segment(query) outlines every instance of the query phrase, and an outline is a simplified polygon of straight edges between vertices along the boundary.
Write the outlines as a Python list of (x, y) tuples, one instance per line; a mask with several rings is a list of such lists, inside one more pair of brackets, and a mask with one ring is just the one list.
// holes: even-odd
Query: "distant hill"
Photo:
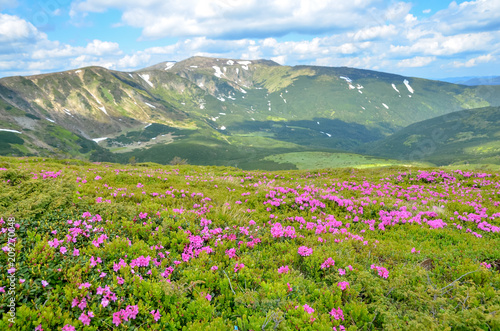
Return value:
[(0, 79), (0, 132), (9, 137), (0, 146), (0, 154), (9, 155), (67, 156), (85, 159), (126, 162), (133, 156), (140, 160), (167, 163), (175, 156), (186, 158), (192, 163), (246, 166), (268, 165), (273, 162), (263, 160), (268, 156), (286, 153), (355, 151), (361, 145), (380, 140), (411, 124), (460, 110), (490, 106), (500, 106), (500, 86), (472, 87), (348, 67), (282, 66), (270, 60), (244, 60), (198, 57), (194, 57), (178, 62), (165, 62), (133, 72), (120, 72), (98, 67), (89, 67), (62, 72), (24, 77), (9, 77)]
[(487, 107), (478, 109), (465, 110), (438, 117), (413, 124), (382, 140), (374, 143), (370, 143), (360, 147), (359, 152), (370, 153), (378, 156), (411, 161), (427, 161), (437, 165), (446, 165), (454, 163), (485, 163), (500, 164), (500, 107)]
[(471, 86), (484, 85), (500, 85), (500, 76), (490, 76), (486, 77), (458, 77), (439, 79), (443, 81), (451, 83)]

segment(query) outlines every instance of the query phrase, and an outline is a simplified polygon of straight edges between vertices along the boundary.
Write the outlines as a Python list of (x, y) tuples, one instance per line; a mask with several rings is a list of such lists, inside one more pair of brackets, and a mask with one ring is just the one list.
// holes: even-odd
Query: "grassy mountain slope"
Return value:
[[(96, 138), (93, 154), (120, 161), (135, 155), (143, 161), (167, 162), (178, 154), (188, 155), (199, 164), (211, 164), (223, 159), (226, 164), (239, 164), (261, 162), (269, 155), (291, 152), (317, 152), (354, 151), (360, 145), (380, 140), (410, 124), (463, 109), (500, 105), (500, 86), (471, 87), (359, 69), (306, 66), (287, 67), (265, 60), (250, 61), (194, 57), (177, 63), (167, 62), (130, 73), (113, 71), (97, 67), (91, 67), (51, 74), (0, 79), (0, 129), (16, 130), (29, 148), (20, 148), (18, 143), (5, 143), (1, 153), (10, 154), (67, 156), (89, 158), (89, 152), (84, 153), (61, 134), (55, 134), (57, 142), (51, 141), (45, 133), (52, 127), (85, 140), (85, 144)], [(198, 149), (211, 149), (211, 153), (192, 153)], [(153, 122), (164, 127), (148, 128)], [(227, 157), (220, 159), (221, 149)], [(116, 154), (111, 155), (100, 147)]]
[(381, 141), (368, 144), (360, 148), (360, 152), (368, 152), (372, 154), (387, 157), (414, 161), (419, 160), (428, 161), (438, 165), (445, 165), (459, 161), (473, 163), (485, 163), (500, 164), (500, 107), (487, 107), (479, 109), (464, 110), (413, 124)]

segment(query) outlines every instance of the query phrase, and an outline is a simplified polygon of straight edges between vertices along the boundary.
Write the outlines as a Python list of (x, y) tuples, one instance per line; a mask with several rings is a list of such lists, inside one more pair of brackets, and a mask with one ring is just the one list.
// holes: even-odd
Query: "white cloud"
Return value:
[(285, 55), (281, 55), (276, 57), (271, 57), (271, 60), (278, 63), (282, 65), (285, 65), (286, 64), (287, 56)]
[(377, 39), (382, 38), (389, 38), (394, 36), (398, 34), (398, 31), (395, 26), (396, 25), (383, 25), (370, 27), (362, 29), (356, 32), (357, 33), (349, 34), (356, 40), (361, 41)]
[(465, 1), (458, 5), (455, 1), (451, 2), (447, 9), (438, 12), (432, 17), (436, 22), (439, 30), (446, 34), (453, 34), (463, 32), (468, 30), (483, 31), (493, 31), (498, 30), (500, 18), (500, 1), (496, 0), (478, 0), (474, 1)]
[(442, 56), (446, 56), (469, 52), (480, 52), (489, 49), (491, 46), (491, 42), (494, 38), (494, 34), (487, 32), (480, 33), (460, 34), (452, 36), (444, 36), (441, 34), (437, 33), (430, 37), (422, 37), (412, 44), (407, 46), (396, 45), (391, 45), (390, 51), (395, 54), (409, 55), (414, 54), (420, 54)]
[(46, 35), (40, 32), (30, 23), (16, 16), (5, 14), (0, 14), (0, 43), (28, 43), (42, 39), (46, 39)]
[(400, 67), (410, 68), (423, 67), (428, 65), (436, 60), (436, 57), (422, 57), (418, 56), (416, 57), (402, 60), (398, 62), (397, 66)]
[(483, 63), (487, 63), (492, 61), (496, 59), (490, 54), (486, 54), (488, 55), (483, 55), (473, 58), (472, 58), (465, 62), (455, 61), (451, 65), (456, 68), (467, 67), (467, 68), (476, 66)]
[(272, 0), (264, 2), (255, 0), (248, 1), (220, 0), (187, 0), (181, 1), (149, 0), (145, 1), (127, 0), (86, 0), (73, 3), (72, 10), (72, 16), (81, 15), (90, 12), (103, 12), (109, 9), (117, 9), (123, 12), (122, 23), (142, 29), (143, 38), (160, 38), (170, 36), (182, 37), (195, 36), (220, 37), (238, 39), (243, 36), (256, 37), (278, 36), (293, 31), (303, 33), (326, 32), (338, 29), (351, 29), (355, 27), (366, 19), (366, 11), (376, 4), (383, 9), (385, 5), (375, 0), (294, 0), (290, 1)]

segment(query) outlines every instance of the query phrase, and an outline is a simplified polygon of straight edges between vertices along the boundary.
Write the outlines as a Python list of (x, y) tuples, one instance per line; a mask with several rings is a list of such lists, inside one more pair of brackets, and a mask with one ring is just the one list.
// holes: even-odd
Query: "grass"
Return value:
[(363, 168), (389, 166), (397, 166), (411, 165), (413, 164), (395, 160), (385, 159), (356, 154), (346, 153), (309, 152), (295, 152), (293, 153), (278, 154), (265, 157), (264, 160), (272, 161), (280, 163), (290, 163), (295, 165), (299, 169), (314, 169), (337, 168), (351, 167), (354, 168)]

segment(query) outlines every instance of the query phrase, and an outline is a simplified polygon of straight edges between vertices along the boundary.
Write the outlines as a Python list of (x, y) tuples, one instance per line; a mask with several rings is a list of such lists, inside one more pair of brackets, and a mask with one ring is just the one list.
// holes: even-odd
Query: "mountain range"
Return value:
[[(246, 60), (194, 57), (178, 62), (165, 62), (133, 72), (120, 72), (98, 67), (89, 67), (55, 73), (23, 77), (0, 78), (0, 155), (31, 155), (86, 159), (93, 161), (129, 162), (131, 158), (139, 162), (169, 163), (176, 156), (193, 164), (236, 166), (245, 169), (290, 169), (311, 166), (350, 165), (349, 159), (362, 164), (394, 164), (422, 162), (444, 165), (467, 160), (500, 164), (496, 142), (500, 133), (499, 126), (500, 86), (468, 86), (347, 67), (283, 66), (268, 60)], [(437, 139), (439, 147), (418, 154), (415, 150), (421, 148), (432, 130), (443, 131), (447, 139)], [(471, 123), (470, 118), (485, 119)], [(452, 120), (454, 132), (448, 131)]]

